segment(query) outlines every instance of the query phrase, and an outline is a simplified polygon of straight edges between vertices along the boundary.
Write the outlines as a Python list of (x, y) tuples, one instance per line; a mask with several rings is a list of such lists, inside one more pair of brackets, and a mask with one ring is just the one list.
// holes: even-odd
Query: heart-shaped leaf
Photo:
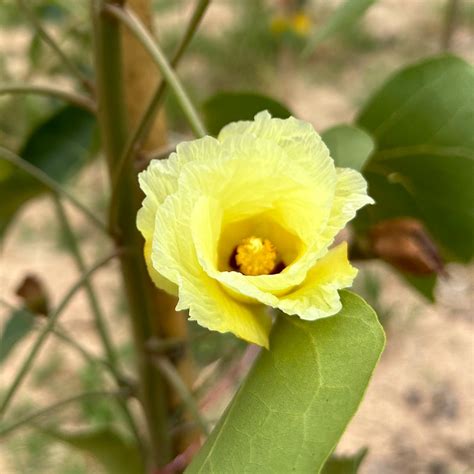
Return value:
[[(59, 182), (63, 182), (69, 178), (87, 162), (94, 148), (96, 135), (96, 118), (88, 112), (73, 106), (65, 106), (34, 130), (19, 153), (21, 157), (46, 173), (53, 179)], [(11, 164), (1, 160), (0, 155), (0, 236), (4, 233), (8, 225), (22, 205), (45, 191), (45, 187), (23, 171), (16, 168)]]
[(287, 118), (292, 115), (288, 108), (284, 105), (272, 98), (261, 94), (250, 92), (221, 92), (209, 98), (203, 105), (204, 116), (208, 130), (211, 135), (217, 135), (223, 126), (231, 122), (242, 120), (252, 120), (257, 113), (263, 110), (267, 110), (273, 117), (280, 118)]
[(375, 146), (373, 141), (369, 134), (357, 127), (343, 124), (335, 126), (327, 130), (322, 134), (322, 138), (327, 147), (328, 147), (337, 167), (346, 167), (361, 171), (369, 157), (373, 151)]
[(280, 315), (272, 331), (269, 351), (262, 351), (254, 366), (202, 449), (187, 470), (186, 474), (203, 473), (230, 473), (256, 472), (260, 474), (280, 472), (317, 473), (322, 468), (358, 407), (384, 346), (384, 333), (375, 313), (360, 297), (345, 291), (340, 293), (344, 309), (335, 316), (311, 322)]

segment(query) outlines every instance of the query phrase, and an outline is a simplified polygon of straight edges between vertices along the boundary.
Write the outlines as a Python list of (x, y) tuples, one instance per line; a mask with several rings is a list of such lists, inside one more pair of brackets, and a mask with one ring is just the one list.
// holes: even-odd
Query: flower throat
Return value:
[(241, 240), (239, 244), (235, 247), (230, 259), (230, 266), (234, 269), (245, 275), (251, 276), (266, 275), (277, 273), (283, 270), (284, 264), (279, 258), (277, 250), (274, 244), (268, 239), (264, 239), (255, 236), (251, 236)]

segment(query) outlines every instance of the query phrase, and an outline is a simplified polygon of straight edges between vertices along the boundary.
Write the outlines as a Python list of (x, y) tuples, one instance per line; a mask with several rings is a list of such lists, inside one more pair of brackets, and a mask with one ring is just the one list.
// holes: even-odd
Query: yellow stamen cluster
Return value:
[(278, 254), (275, 246), (270, 240), (252, 236), (244, 239), (240, 242), (236, 248), (235, 261), (241, 273), (254, 276), (259, 275), (267, 275), (272, 273), (276, 266)]

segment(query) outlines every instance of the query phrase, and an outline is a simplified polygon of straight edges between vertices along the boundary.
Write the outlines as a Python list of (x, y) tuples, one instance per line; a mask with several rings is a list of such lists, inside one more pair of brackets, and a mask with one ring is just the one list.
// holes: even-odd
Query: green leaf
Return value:
[(0, 364), (2, 364), (16, 344), (18, 343), (33, 329), (35, 317), (29, 312), (25, 310), (19, 309), (12, 312), (8, 320), (0, 333)]
[(328, 460), (322, 469), (321, 474), (357, 474), (358, 471), (361, 464), (368, 452), (367, 448), (362, 448), (359, 452), (352, 456), (336, 456), (332, 455)]
[(105, 427), (94, 431), (87, 430), (72, 432), (62, 432), (51, 429), (41, 429), (42, 432), (60, 441), (65, 443), (89, 456), (104, 467), (105, 473), (122, 474), (143, 474), (145, 470), (144, 464), (139, 450), (137, 445), (126, 439), (110, 428)]
[(28, 52), (29, 59), (33, 67), (39, 67), (39, 66), (44, 44), (42, 39), (39, 34), (35, 32), (32, 36), (29, 47)]
[[(474, 256), (474, 215), (471, 204), (474, 200), (474, 136), (472, 129), (474, 118), (474, 67), (458, 58), (449, 55), (426, 60), (409, 67), (396, 74), (373, 96), (358, 118), (357, 123), (371, 133), (376, 142), (377, 149), (366, 167), (370, 193), (377, 186), (381, 192), (376, 205), (364, 215), (363, 220), (370, 214), (372, 218), (369, 223), (389, 213), (392, 217), (414, 215), (422, 219), (432, 235), (444, 251), (444, 257), (449, 260), (469, 261)], [(383, 189), (396, 186), (405, 199), (398, 205), (394, 199), (385, 200)]]
[(256, 472), (260, 474), (280, 472), (317, 473), (322, 468), (358, 407), (384, 346), (384, 334), (374, 311), (359, 297), (344, 290), (341, 294), (343, 309), (338, 315), (313, 322), (280, 315), (272, 331), (269, 351), (263, 350), (245, 381), (201, 450), (186, 471), (187, 474), (200, 473), (227, 473)]
[(348, 0), (342, 4), (316, 32), (309, 41), (304, 53), (306, 55), (312, 53), (322, 42), (341, 31), (353, 25), (365, 12), (368, 8), (374, 4), (377, 0)]
[[(96, 135), (96, 118), (88, 112), (73, 106), (68, 106), (61, 109), (34, 130), (19, 153), (21, 157), (45, 172), (52, 178), (60, 182), (64, 182), (82, 167), (91, 155)], [(33, 178), (9, 163), (2, 161), (0, 155), (0, 236), (4, 233), (7, 227), (20, 207), (29, 200), (36, 197), (45, 191), (44, 187)]]
[(242, 120), (252, 120), (257, 113), (263, 110), (267, 110), (273, 117), (282, 118), (287, 118), (292, 115), (288, 108), (279, 102), (267, 96), (261, 94), (249, 92), (221, 92), (214, 95), (203, 104), (203, 112), (206, 125), (211, 135), (217, 135), (223, 126), (231, 122)]
[(400, 274), (407, 283), (414, 288), (423, 296), (430, 302), (435, 302), (435, 296), (434, 291), (436, 286), (437, 280), (437, 276), (436, 274), (425, 276), (420, 276), (414, 275), (404, 272), (400, 272)]
[(369, 134), (357, 127), (343, 124), (335, 126), (322, 133), (322, 138), (329, 149), (337, 167), (346, 167), (361, 171), (365, 163), (374, 149), (374, 143)]

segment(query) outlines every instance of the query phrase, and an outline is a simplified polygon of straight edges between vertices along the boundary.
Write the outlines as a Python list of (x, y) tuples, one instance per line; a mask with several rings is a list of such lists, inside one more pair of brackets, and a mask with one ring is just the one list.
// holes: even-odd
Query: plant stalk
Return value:
[(198, 137), (202, 137), (206, 135), (206, 130), (196, 111), (196, 110), (177, 76), (157, 42), (153, 39), (136, 16), (128, 9), (119, 7), (109, 3), (106, 8), (107, 12), (125, 25), (135, 36), (148, 51), (153, 60), (159, 68), (164, 78), (171, 88), (183, 112), (188, 120), (190, 126), (194, 133)]
[[(139, 386), (139, 396), (145, 416), (149, 438), (149, 461), (152, 468), (165, 465), (172, 457), (167, 415), (166, 387), (163, 378), (148, 356), (145, 343), (153, 336), (151, 329), (151, 319), (157, 316), (157, 310), (153, 306), (152, 286), (147, 273), (143, 256), (143, 241), (136, 227), (135, 218), (141, 202), (136, 174), (132, 166), (128, 166), (124, 171), (123, 179), (118, 184), (116, 245), (123, 247), (127, 250), (121, 257), (121, 268), (128, 302), (138, 364)], [(117, 162), (123, 151), (127, 134), (124, 106), (124, 94), (122, 76), (120, 38), (120, 27), (117, 19), (105, 13), (104, 8), (110, 2), (102, 0), (93, 0), (92, 11), (94, 30), (94, 46), (97, 82), (98, 112), (100, 128), (111, 180), (115, 173)]]
[(153, 360), (163, 375), (174, 389), (179, 395), (182, 401), (195, 419), (201, 430), (206, 436), (209, 435), (209, 430), (206, 421), (201, 415), (198, 405), (191, 391), (181, 377), (174, 365), (165, 357), (155, 357)]
[(70, 60), (53, 38), (43, 27), (38, 19), (25, 0), (16, 0), (20, 8), (25, 14), (41, 38), (55, 53), (65, 66), (78, 80), (84, 87), (92, 93), (94, 92), (94, 86), (88, 78), (84, 76), (77, 66)]
[[(134, 154), (140, 151), (149, 134), (157, 113), (164, 99), (168, 83), (162, 79), (159, 84), (144, 112), (140, 120), (131, 133), (118, 163), (112, 187), (111, 206), (112, 212), (115, 207), (113, 204), (116, 198), (116, 192), (117, 184), (121, 179), (125, 165), (134, 158)], [(208, 6), (211, 0), (199, 0), (184, 34), (170, 62), (171, 67), (175, 68), (178, 64), (186, 49), (194, 36)], [(109, 218), (110, 228), (114, 227), (115, 216), (111, 215)]]
[(46, 415), (48, 415), (70, 404), (90, 398), (96, 398), (111, 397), (123, 400), (127, 398), (127, 394), (122, 391), (92, 391), (82, 393), (57, 402), (49, 406), (29, 414), (8, 425), (4, 428), (0, 430), (0, 438), (3, 438), (15, 430), (40, 418)]
[(17, 373), (13, 382), (7, 392), (0, 406), (0, 420), (11, 403), (18, 389), (35, 361), (36, 357), (47, 338), (54, 328), (57, 321), (63, 312), (77, 292), (84, 284), (94, 272), (106, 265), (109, 261), (116, 257), (115, 253), (104, 258), (98, 262), (83, 274), (73, 286), (69, 290), (59, 304), (56, 309), (51, 312), (48, 316), (47, 323), (41, 331), (21, 367)]
[[(119, 388), (128, 385), (125, 377), (121, 374), (116, 353), (111, 341), (103, 313), (91, 281), (87, 279), (84, 284), (84, 288), (86, 293), (94, 320), (95, 327), (101, 341), (106, 357), (108, 365)], [(86, 269), (86, 265), (75, 235), (64, 208), (60, 200), (57, 196), (53, 196), (57, 215), (62, 226), (72, 255), (78, 269), (81, 274), (85, 273)], [(138, 443), (141, 441), (138, 429), (134, 420), (133, 416), (128, 407), (126, 401), (118, 400), (119, 406), (132, 432), (137, 439)]]
[(58, 89), (54, 87), (44, 85), (24, 84), (18, 84), (0, 84), (0, 95), (7, 94), (33, 94), (57, 98), (83, 109), (93, 114), (96, 113), (95, 103), (89, 97), (69, 91)]
[(441, 45), (441, 50), (446, 52), (451, 49), (452, 41), (453, 36), (456, 28), (459, 16), (460, 4), (460, 0), (447, 0), (445, 13), (444, 18), (444, 22), (442, 30)]
[[(84, 284), (84, 288), (87, 296), (97, 332), (101, 341), (106, 357), (110, 364), (117, 379), (121, 378), (118, 368), (118, 363), (115, 349), (113, 348), (104, 316), (94, 289), (90, 280), (86, 280)], [(57, 216), (63, 230), (71, 254), (80, 273), (83, 274), (86, 270), (86, 265), (76, 238), (62, 203), (57, 196), (53, 196)]]

